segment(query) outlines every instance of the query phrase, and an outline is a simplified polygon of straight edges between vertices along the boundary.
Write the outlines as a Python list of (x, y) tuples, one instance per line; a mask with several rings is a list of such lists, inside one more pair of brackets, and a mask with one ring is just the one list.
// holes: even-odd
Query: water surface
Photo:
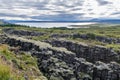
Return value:
[[(21, 23), (17, 23), (15, 24), (26, 25), (32, 27), (36, 27), (45, 28), (49, 28), (58, 27), (56, 28), (61, 27), (74, 28), (78, 28), (82, 27), (86, 28), (85, 25), (88, 25), (95, 24), (95, 22), (81, 22), (77, 23), (79, 22), (76, 23), (72, 22), (74, 23), (70, 22), (65, 23), (67, 22), (64, 23), (64, 22), (59, 23), (61, 22), (19, 22)], [(72, 26), (71, 27), (71, 25), (72, 25)]]

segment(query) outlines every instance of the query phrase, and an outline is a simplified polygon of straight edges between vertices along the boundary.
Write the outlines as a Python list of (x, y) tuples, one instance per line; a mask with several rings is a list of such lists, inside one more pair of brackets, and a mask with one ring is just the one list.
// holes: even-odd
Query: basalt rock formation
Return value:
[(5, 43), (15, 47), (20, 46), (20, 50), (28, 52), (33, 56), (35, 56), (38, 60), (38, 66), (39, 68), (48, 79), (49, 80), (120, 80), (120, 55), (116, 52), (114, 50), (108, 49), (104, 47), (98, 46), (91, 47), (85, 44), (81, 43), (75, 43), (70, 41), (62, 40), (50, 40), (43, 42), (31, 40), (23, 39), (25, 38), (8, 36), (5, 39), (3, 43)]
[(72, 37), (72, 35), (70, 34), (51, 34), (51, 36), (49, 37), (56, 38), (65, 38)]
[(32, 31), (21, 30), (17, 30), (10, 28), (6, 28), (8, 29), (3, 29), (4, 32), (8, 34), (12, 35), (25, 36), (41, 36), (45, 34), (46, 33)]
[(85, 40), (90, 39), (96, 40), (104, 43), (110, 43), (108, 44), (115, 43), (120, 43), (120, 38), (114, 38), (102, 36), (99, 36), (94, 34), (88, 33), (90, 34), (73, 34), (73, 38), (80, 38)]
[(76, 34), (51, 34), (51, 37), (54, 38), (69, 38), (69, 37), (74, 39), (79, 38), (85, 40), (89, 40), (90, 39), (99, 41), (105, 43), (109, 43), (109, 44), (113, 43), (118, 44), (119, 43), (120, 45), (120, 38), (114, 38), (102, 36), (100, 36), (93, 34), (88, 33), (90, 34), (80, 34), (74, 33)]
[[(74, 39), (79, 38), (85, 40), (90, 40), (88, 39), (96, 40), (100, 42), (111, 44), (113, 43), (116, 44), (120, 44), (120, 38), (115, 38), (103, 36), (101, 36), (89, 33), (85, 34), (73, 33), (75, 34), (51, 34), (50, 37), (53, 38), (73, 38)], [(42, 36), (47, 33), (33, 31), (21, 30), (16, 30), (12, 28), (7, 28), (2, 30), (4, 31), (4, 32), (11, 35), (24, 36)]]
[(50, 41), (51, 40), (45, 41), (51, 44), (52, 46), (59, 47), (64, 47), (70, 51), (74, 52), (75, 54), (76, 52), (76, 56), (79, 57), (85, 58), (86, 60), (93, 63), (97, 61), (101, 61), (107, 63), (111, 61), (115, 61), (119, 62), (120, 60), (120, 55), (113, 50), (111, 49), (106, 48), (102, 46), (96, 45), (97, 46), (93, 46), (91, 47), (86, 44), (80, 43), (76, 43), (71, 41), (65, 40), (59, 39), (61, 40), (55, 39), (52, 40)]

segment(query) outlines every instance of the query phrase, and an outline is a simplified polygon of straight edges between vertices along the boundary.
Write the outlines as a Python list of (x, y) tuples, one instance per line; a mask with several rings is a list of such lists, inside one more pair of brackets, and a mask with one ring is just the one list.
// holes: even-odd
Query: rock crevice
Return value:
[[(120, 80), (120, 64), (118, 64), (118, 60), (119, 60), (117, 53), (114, 52), (114, 51), (101, 47), (96, 46), (94, 47), (90, 47), (86, 45), (82, 44), (73, 43), (73, 42), (55, 40), (51, 41), (48, 41), (48, 43), (37, 41), (29, 40), (17, 37), (17, 38), (15, 37), (7, 36), (7, 38), (5, 38), (4, 43), (8, 44), (15, 47), (20, 46), (20, 50), (28, 52), (32, 53), (31, 54), (31, 55), (36, 57), (38, 61), (38, 66), (39, 68), (48, 79), (49, 80)], [(49, 45), (52, 44), (53, 46)], [(63, 47), (65, 48), (60, 48)], [(48, 44), (49, 43), (51, 44)], [(54, 46), (56, 47), (53, 47)]]

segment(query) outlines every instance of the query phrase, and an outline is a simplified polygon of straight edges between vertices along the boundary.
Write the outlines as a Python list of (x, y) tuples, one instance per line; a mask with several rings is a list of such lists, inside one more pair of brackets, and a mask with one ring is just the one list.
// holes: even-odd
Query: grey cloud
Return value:
[[(92, 12), (93, 11), (93, 7), (89, 6), (87, 6), (85, 7), (84, 4), (85, 0), (62, 0), (64, 1), (60, 0), (53, 0), (53, 3), (52, 0), (42, 0), (44, 1), (36, 0), (0, 0), (0, 17), (13, 17), (28, 18), (44, 20), (46, 19), (50, 20), (48, 19), (55, 20), (72, 20), (70, 19), (77, 20), (79, 16), (80, 17), (84, 17), (82, 16), (85, 15), (83, 8), (84, 5), (84, 8), (89, 7), (87, 9), (88, 12), (91, 12), (90, 14), (93, 15), (95, 15), (93, 14), (97, 12)], [(112, 3), (108, 1), (110, 0), (94, 0), (92, 1), (96, 1), (100, 4), (97, 6), (102, 6), (102, 5), (106, 6), (108, 4), (112, 4)], [(120, 12), (118, 11), (117, 11), (112, 14), (113, 15), (119, 15)], [(44, 9), (48, 14), (42, 15), (45, 13), (40, 14)], [(5, 10), (6, 10), (5, 12), (1, 12), (3, 8)], [(22, 13), (22, 10), (21, 11), (21, 12), (19, 10), (20, 9), (24, 9)], [(52, 15), (48, 13), (53, 13), (51, 12), (55, 13)], [(62, 8), (62, 9), (60, 8), (61, 6)], [(24, 12), (25, 10), (26, 12), (26, 13)], [(49, 6), (50, 4), (50, 8)], [(92, 5), (92, 2), (91, 3)], [(18, 10), (18, 13), (17, 11)], [(72, 13), (73, 12), (75, 13)], [(21, 15), (22, 14), (24, 15)]]
[(113, 15), (115, 15), (119, 14), (120, 16), (120, 11), (119, 12), (115, 12), (111, 14)]
[(98, 0), (96, 1), (100, 4), (98, 5), (104, 5), (111, 4), (111, 2), (103, 0)]
[[(63, 6), (67, 8), (72, 8), (78, 6), (82, 6), (84, 1), (85, 0), (73, 0), (77, 2), (73, 3), (73, 5), (68, 5), (67, 0), (61, 2), (60, 1), (53, 4), (59, 6)], [(72, 2), (73, 2), (73, 1), (72, 0)]]
[(11, 14), (3, 13), (5, 14), (1, 13), (0, 14), (1, 17), (7, 17), (5, 16), (10, 17), (16, 17), (27, 18), (31, 16), (23, 15), (19, 15)]
[(43, 15), (37, 16), (33, 16), (30, 18), (36, 19), (49, 20), (49, 19), (54, 20), (62, 21), (63, 20), (72, 20), (70, 19), (75, 20), (79, 20), (78, 17), (84, 14), (59, 14), (57, 15), (53, 15), (41, 16)]
[(92, 11), (94, 9), (88, 9), (88, 11)]

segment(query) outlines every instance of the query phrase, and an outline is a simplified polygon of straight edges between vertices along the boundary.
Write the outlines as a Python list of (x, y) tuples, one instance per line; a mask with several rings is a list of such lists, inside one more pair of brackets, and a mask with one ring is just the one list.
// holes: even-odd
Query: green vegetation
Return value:
[[(10, 72), (10, 68), (8, 66), (4, 65), (0, 65), (0, 80), (9, 80), (10, 76), (11, 78)], [(0, 64), (1, 64), (1, 63), (0, 62)]]
[(39, 41), (50, 39), (50, 35), (46, 35), (42, 36), (33, 36), (32, 39), (35, 40), (41, 40)]
[[(100, 27), (100, 25), (89, 26), (91, 27), (89, 28), (83, 28), (73, 29), (63, 28), (65, 27), (59, 28), (39, 28), (24, 26), (25, 25), (21, 26), (19, 25), (16, 25), (12, 26), (12, 27), (13, 28), (17, 30), (24, 30), (33, 31), (46, 33), (45, 35), (41, 36), (28, 36), (25, 38), (31, 38), (29, 39), (44, 41), (42, 40), (53, 39), (49, 36), (51, 36), (51, 34), (86, 34), (90, 37), (89, 38), (88, 40), (77, 38), (69, 37), (65, 39), (67, 39), (80, 42), (84, 42), (91, 45), (100, 45), (105, 46), (109, 48), (111, 48), (111, 47), (116, 50), (119, 50), (119, 46), (118, 45), (120, 44), (112, 44), (114, 43), (110, 44), (104, 43), (99, 41), (95, 39), (95, 36), (100, 36), (112, 38), (120, 38), (120, 26), (118, 25), (113, 26), (113, 25), (111, 26), (110, 24), (109, 26), (107, 25), (103, 26), (105, 27)], [(0, 29), (7, 28), (11, 28), (11, 27), (11, 26), (12, 25), (7, 26), (5, 25), (1, 27), (0, 28)], [(2, 33), (1, 29), (0, 31)]]
[(25, 78), (29, 79), (30, 80), (34, 80), (36, 79), (41, 80), (45, 80), (42, 78), (44, 78), (40, 72), (37, 66), (37, 59), (33, 57), (29, 54), (25, 54), (24, 52), (18, 52), (17, 55), (13, 52), (15, 51), (10, 51), (8, 47), (10, 46), (4, 45), (0, 45), (0, 65), (1, 63), (0, 68), (0, 80), (25, 80)]
[(113, 50), (119, 51), (120, 49), (120, 44), (107, 44), (106, 47), (111, 48), (115, 49)]
[[(86, 39), (70, 37), (66, 37), (65, 39), (70, 40), (77, 42), (83, 42), (91, 46), (100, 45), (105, 46), (105, 47), (114, 49), (116, 51), (120, 51), (120, 44), (112, 43), (105, 43), (101, 41), (96, 40), (96, 36), (99, 36), (111, 38), (120, 38), (120, 26), (114, 26), (102, 27), (96, 26), (88, 28), (70, 29), (62, 27), (63, 28), (38, 28), (25, 26), (15, 25), (1, 25), (0, 30), (0, 34), (5, 33), (1, 30), (7, 28), (14, 28), (16, 30), (24, 30), (40, 32), (46, 33), (44, 35), (40, 36), (22, 36), (22, 37), (30, 39), (42, 41), (47, 40), (49, 40), (54, 38), (50, 37), (51, 35), (52, 34), (85, 34), (90, 38)], [(24, 52), (19, 51), (17, 47), (12, 47), (12, 48), (7, 45), (3, 44), (0, 44), (0, 76), (0, 80), (25, 80), (26, 77), (29, 80), (46, 80), (46, 79), (39, 70), (37, 64), (37, 59), (33, 57), (28, 53), (28, 54)], [(87, 74), (82, 73), (78, 76), (85, 77), (83, 76)], [(57, 80), (56, 77), (50, 77), (54, 80), (56, 79)]]
[[(32, 31), (45, 32), (49, 34), (47, 35), (54, 33), (62, 34), (60, 33), (65, 34), (79, 33), (80, 34), (89, 33), (97, 35), (105, 36), (109, 37), (113, 37), (120, 38), (120, 26), (114, 26), (106, 27), (102, 27), (96, 26), (98, 27), (85, 28), (73, 29), (63, 28), (65, 29), (61, 28), (63, 29), (59, 28), (37, 28), (33, 27), (19, 26), (15, 27), (17, 26), (12, 27), (18, 30), (27, 30)], [(7, 27), (5, 28), (10, 28), (8, 27)]]

